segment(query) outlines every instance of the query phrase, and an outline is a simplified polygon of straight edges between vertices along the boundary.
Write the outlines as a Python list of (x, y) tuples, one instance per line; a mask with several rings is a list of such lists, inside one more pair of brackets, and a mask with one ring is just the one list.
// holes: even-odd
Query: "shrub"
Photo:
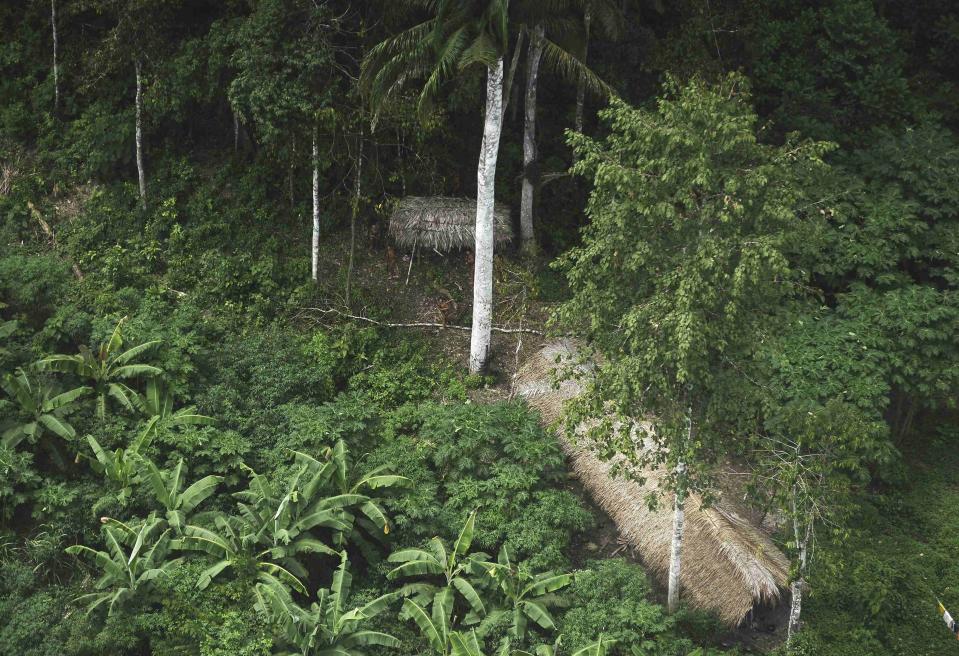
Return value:
[(567, 594), (570, 607), (559, 624), (566, 645), (573, 651), (592, 642), (599, 633), (618, 641), (610, 652), (611, 656), (669, 656), (687, 654), (692, 648), (691, 641), (676, 637), (675, 618), (666, 615), (663, 607), (651, 601), (651, 588), (645, 573), (641, 568), (622, 559), (589, 562), (587, 570), (579, 571)]

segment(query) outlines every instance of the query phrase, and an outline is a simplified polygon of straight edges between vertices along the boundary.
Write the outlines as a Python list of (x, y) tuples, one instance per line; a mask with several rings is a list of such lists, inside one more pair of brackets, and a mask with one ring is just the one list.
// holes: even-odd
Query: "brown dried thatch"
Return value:
[[(756, 605), (776, 604), (789, 580), (789, 561), (767, 535), (747, 518), (748, 514), (721, 493), (719, 499), (706, 509), (698, 495), (687, 497), (681, 575), (682, 596), (693, 606), (712, 612), (730, 626), (738, 626)], [(585, 444), (582, 436), (575, 445), (560, 432), (560, 441), (573, 470), (598, 505), (613, 519), (625, 541), (634, 547), (649, 570), (663, 582), (667, 579), (672, 529), (672, 503), (662, 503), (652, 512), (645, 499), (656, 487), (662, 471), (646, 471), (644, 484), (611, 475), (614, 462), (603, 462)], [(581, 393), (581, 384), (575, 380), (563, 380), (557, 389), (553, 383), (554, 373), (565, 367), (576, 353), (576, 343), (563, 340), (548, 345), (531, 357), (516, 376), (516, 392), (541, 412), (545, 422), (552, 424), (560, 419), (566, 402)], [(579, 372), (589, 374), (590, 364), (578, 365)], [(649, 426), (637, 422), (637, 431), (649, 430)]]
[[(389, 232), (400, 246), (411, 249), (416, 246), (434, 249), (443, 252), (474, 246), (475, 236), (476, 201), (468, 198), (444, 197), (426, 197), (411, 196), (400, 199), (390, 219)], [(497, 244), (510, 242), (513, 236), (508, 207), (497, 202), (494, 209), (494, 239)]]

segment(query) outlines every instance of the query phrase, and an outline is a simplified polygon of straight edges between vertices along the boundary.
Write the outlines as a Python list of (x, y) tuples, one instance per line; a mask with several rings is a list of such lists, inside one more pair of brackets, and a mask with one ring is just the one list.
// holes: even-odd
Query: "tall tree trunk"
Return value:
[(522, 47), (525, 35), (525, 31), (520, 31), (517, 37), (512, 58), (505, 81), (505, 85), (503, 95), (503, 115), (505, 116), (507, 108), (511, 101), (511, 95), (514, 88), (514, 81), (516, 72), (521, 54)]
[(136, 96), (135, 103), (136, 125), (135, 130), (136, 152), (136, 158), (138, 173), (139, 192), (141, 201), (141, 205), (144, 210), (146, 209), (146, 179), (143, 158), (142, 129), (142, 92), (141, 63), (138, 58), (135, 62), (136, 82)]
[[(674, 500), (673, 532), (671, 541), (670, 560), (668, 576), (667, 609), (670, 614), (674, 613), (678, 608), (681, 590), (681, 562), (685, 514), (684, 510), (685, 499), (687, 492), (687, 468), (685, 460), (679, 460), (676, 466), (676, 480)], [(693, 408), (691, 391), (687, 388), (686, 395), (687, 406), (686, 421), (686, 445), (691, 445), (693, 438)]]
[(240, 133), (240, 129), (239, 118), (237, 111), (231, 106), (231, 112), (233, 120), (234, 152), (235, 154), (238, 153)]
[(312, 169), (312, 239), (311, 243), (312, 247), (311, 277), (314, 282), (318, 282), (319, 239), (320, 237), (319, 172), (318, 137), (317, 128), (314, 126), (312, 134), (312, 153), (311, 157)]
[(351, 211), (350, 230), (350, 242), (345, 294), (346, 307), (350, 307), (351, 301), (351, 280), (354, 262), (356, 227), (356, 222), (358, 217), (361, 188), (362, 162), (363, 138), (363, 128), (361, 123), (360, 131), (357, 141), (357, 148), (355, 166), (354, 189)]
[(54, 113), (56, 114), (59, 109), (59, 99), (60, 95), (59, 90), (58, 50), (58, 38), (56, 8), (56, 0), (51, 0), (51, 18), (53, 49), (53, 73), (55, 92)]
[(528, 54), (525, 99), (524, 140), (523, 144), (524, 168), (521, 196), (520, 230), (523, 251), (531, 251), (535, 246), (533, 226), (533, 207), (535, 191), (539, 181), (536, 139), (536, 120), (538, 71), (543, 49), (544, 27), (542, 23), (535, 26), (531, 35)]
[(493, 66), (488, 67), (487, 75), (486, 108), (483, 137), (477, 175), (477, 207), (475, 229), (475, 246), (471, 340), (469, 367), (470, 373), (481, 373), (485, 371), (489, 362), (492, 316), (494, 225), (495, 177), (499, 144), (502, 128), (503, 90), (503, 59), (501, 56)]
[(668, 578), (668, 590), (667, 609), (669, 613), (674, 613), (678, 608), (680, 593), (680, 580), (682, 547), (684, 532), (684, 507), (686, 491), (682, 482), (685, 474), (685, 462), (680, 462), (677, 466), (677, 472), (680, 483), (675, 493), (674, 500), (673, 530), (672, 534)]
[(807, 521), (805, 533), (800, 530), (799, 518), (796, 505), (796, 492), (794, 487), (792, 499), (792, 506), (794, 537), (799, 553), (799, 570), (796, 578), (790, 585), (791, 601), (789, 617), (787, 628), (787, 646), (791, 643), (793, 636), (801, 629), (801, 615), (803, 594), (806, 583), (805, 579), (808, 563), (808, 547), (812, 533), (812, 523)]
[[(585, 78), (580, 74), (577, 84), (576, 113), (575, 111), (575, 127), (576, 131), (582, 133), (583, 129), (583, 123), (585, 92)], [(584, 12), (584, 22), (585, 40), (583, 56), (583, 63), (586, 64), (587, 58), (589, 41), (591, 18), (591, 5), (587, 1)]]

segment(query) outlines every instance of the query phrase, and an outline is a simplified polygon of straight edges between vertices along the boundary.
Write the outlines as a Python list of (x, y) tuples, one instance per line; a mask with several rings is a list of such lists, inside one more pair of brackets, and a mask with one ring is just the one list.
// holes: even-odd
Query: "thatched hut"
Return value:
[[(776, 604), (789, 580), (789, 562), (764, 531), (757, 527), (744, 509), (738, 507), (730, 495), (721, 495), (711, 506), (703, 508), (701, 497), (692, 494), (687, 498), (681, 579), (682, 595), (692, 606), (711, 611), (730, 626), (740, 625), (754, 607)], [(623, 539), (634, 548), (648, 569), (663, 583), (667, 579), (672, 531), (672, 503), (660, 503), (655, 511), (649, 509), (646, 498), (656, 487), (662, 471), (645, 471), (645, 484), (612, 475), (611, 469), (615, 463), (600, 460), (579, 435), (575, 444), (560, 431), (559, 439), (570, 461), (571, 468), (595, 501), (614, 521)], [(552, 425), (561, 417), (566, 402), (581, 393), (581, 383), (574, 379), (562, 380), (557, 388), (553, 381), (576, 354), (576, 345), (567, 339), (543, 347), (525, 363), (516, 378), (516, 393), (540, 411), (545, 421)], [(579, 373), (589, 375), (590, 364), (579, 364)], [(650, 426), (637, 422), (637, 432), (648, 430)]]
[[(390, 218), (389, 233), (401, 247), (412, 249), (416, 247), (434, 249), (441, 252), (473, 247), (475, 240), (476, 201), (469, 198), (408, 196), (400, 199)], [(512, 241), (513, 233), (508, 207), (498, 203), (494, 206), (494, 238), (496, 245)]]

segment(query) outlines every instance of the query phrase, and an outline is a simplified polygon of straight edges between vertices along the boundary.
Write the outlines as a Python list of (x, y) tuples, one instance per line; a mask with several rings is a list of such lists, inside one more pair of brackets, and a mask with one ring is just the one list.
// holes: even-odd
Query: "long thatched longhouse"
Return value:
[[(693, 606), (712, 612), (730, 626), (740, 625), (754, 607), (777, 604), (788, 582), (789, 561), (765, 533), (747, 518), (748, 514), (722, 495), (711, 507), (704, 508), (698, 495), (687, 497), (681, 575), (682, 596)], [(621, 535), (637, 552), (648, 569), (664, 583), (667, 577), (672, 529), (672, 503), (662, 503), (652, 512), (645, 499), (655, 489), (662, 472), (643, 472), (647, 479), (643, 485), (611, 474), (612, 463), (600, 460), (583, 442), (584, 436), (575, 444), (560, 432), (559, 438), (573, 470), (595, 501), (614, 521)], [(516, 391), (552, 425), (561, 417), (566, 402), (582, 392), (581, 384), (575, 378), (561, 381), (558, 388), (554, 384), (555, 374), (568, 366), (576, 353), (576, 345), (567, 339), (545, 346), (528, 360), (517, 375)], [(577, 365), (580, 373), (589, 374), (589, 365)], [(637, 422), (637, 431), (648, 430), (648, 426)]]
[[(389, 233), (401, 247), (411, 249), (415, 247), (433, 249), (442, 252), (474, 247), (475, 237), (476, 201), (469, 198), (408, 196), (400, 200), (390, 218)], [(496, 245), (512, 241), (513, 233), (508, 207), (498, 203), (494, 206), (494, 238)]]

